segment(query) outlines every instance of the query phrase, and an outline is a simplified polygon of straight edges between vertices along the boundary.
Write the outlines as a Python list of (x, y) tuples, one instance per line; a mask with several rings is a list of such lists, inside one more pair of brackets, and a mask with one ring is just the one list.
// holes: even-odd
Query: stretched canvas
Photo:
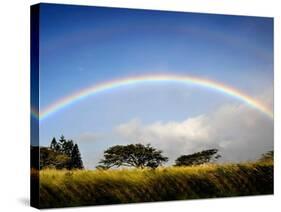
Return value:
[(31, 5), (31, 205), (38, 208), (48, 208), (149, 202), (273, 194), (273, 162), (274, 148), (273, 127), (273, 18), (133, 9), (53, 4), (43, 4)]

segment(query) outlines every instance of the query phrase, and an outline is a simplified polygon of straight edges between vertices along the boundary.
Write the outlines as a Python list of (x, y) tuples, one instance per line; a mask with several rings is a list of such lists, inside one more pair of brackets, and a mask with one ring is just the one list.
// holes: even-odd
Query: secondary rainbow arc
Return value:
[(270, 108), (261, 102), (254, 98), (234, 88), (218, 82), (196, 77), (188, 76), (184, 75), (164, 74), (160, 74), (156, 75), (145, 75), (123, 78), (100, 83), (94, 85), (77, 91), (63, 98), (62, 98), (46, 107), (41, 110), (40, 113), (32, 109), (31, 114), (41, 120), (45, 119), (51, 115), (61, 110), (66, 107), (75, 103), (87, 97), (104, 91), (111, 90), (121, 87), (138, 84), (146, 83), (167, 82), (171, 82), (187, 84), (192, 84), (208, 88), (225, 94), (233, 97), (237, 99), (258, 110), (266, 115), (273, 120), (273, 113)]

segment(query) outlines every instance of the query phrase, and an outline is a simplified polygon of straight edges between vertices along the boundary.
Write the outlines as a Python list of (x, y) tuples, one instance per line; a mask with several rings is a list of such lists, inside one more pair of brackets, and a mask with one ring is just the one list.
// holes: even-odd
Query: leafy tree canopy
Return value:
[(164, 163), (168, 161), (168, 158), (163, 156), (161, 150), (158, 150), (154, 148), (149, 144), (145, 146), (146, 145), (140, 144), (129, 144), (129, 145), (122, 146), (124, 145), (119, 145), (113, 146), (108, 149), (104, 152), (104, 159), (102, 159), (99, 163), (100, 165), (96, 168), (103, 169), (107, 169), (115, 166), (116, 167), (124, 166), (141, 168), (148, 167), (152, 168), (156, 168)]
[(216, 149), (208, 149), (210, 150), (206, 150), (199, 152), (198, 152), (188, 155), (183, 155), (177, 158), (175, 162), (175, 166), (187, 166), (198, 165), (215, 161), (221, 157), (222, 156), (218, 154), (218, 150)]
[(47, 168), (53, 168), (60, 169), (67, 168), (69, 164), (71, 159), (67, 156), (64, 154), (57, 152), (45, 147), (41, 147), (40, 150), (40, 169)]

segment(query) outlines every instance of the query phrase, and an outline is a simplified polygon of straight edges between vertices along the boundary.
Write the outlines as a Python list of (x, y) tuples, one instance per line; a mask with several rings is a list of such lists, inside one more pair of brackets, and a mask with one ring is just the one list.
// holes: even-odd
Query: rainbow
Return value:
[(179, 83), (184, 84), (189, 84), (196, 85), (219, 92), (237, 99), (256, 109), (266, 115), (273, 120), (273, 113), (271, 109), (261, 102), (249, 96), (234, 88), (215, 81), (210, 80), (191, 76), (170, 74), (159, 74), (155, 75), (143, 75), (112, 80), (96, 84), (77, 91), (57, 101), (42, 109), (39, 113), (32, 109), (31, 114), (41, 120), (45, 119), (55, 113), (61, 110), (66, 107), (82, 100), (90, 96), (106, 91), (111, 90), (122, 87), (132, 85), (136, 85), (146, 83), (169, 82)]

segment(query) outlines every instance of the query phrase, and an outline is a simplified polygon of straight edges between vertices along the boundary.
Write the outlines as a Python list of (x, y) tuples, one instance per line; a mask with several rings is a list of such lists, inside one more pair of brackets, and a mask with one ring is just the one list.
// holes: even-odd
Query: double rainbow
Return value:
[(45, 119), (55, 113), (61, 110), (66, 107), (82, 100), (90, 96), (106, 91), (114, 89), (131, 85), (136, 85), (146, 83), (173, 82), (175, 83), (196, 85), (219, 92), (237, 99), (256, 109), (266, 115), (273, 120), (273, 113), (271, 109), (261, 102), (251, 97), (232, 87), (230, 87), (221, 83), (201, 78), (182, 75), (166, 74), (159, 74), (155, 75), (144, 75), (125, 78), (117, 79), (93, 85), (77, 91), (63, 98), (62, 98), (46, 107), (41, 110), (40, 113), (32, 109), (31, 114), (41, 120)]

